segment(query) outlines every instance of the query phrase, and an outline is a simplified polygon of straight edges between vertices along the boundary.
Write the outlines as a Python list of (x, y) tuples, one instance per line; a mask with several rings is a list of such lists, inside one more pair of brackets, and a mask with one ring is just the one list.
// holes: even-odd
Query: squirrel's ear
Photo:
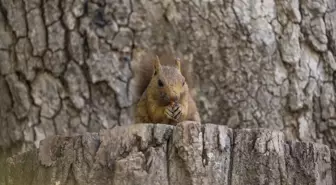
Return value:
[(153, 63), (154, 69), (154, 75), (160, 72), (161, 68), (161, 66), (160, 61), (158, 56), (156, 54), (156, 57)]
[(180, 58), (176, 58), (175, 61), (176, 68), (180, 71), (181, 71), (181, 63)]

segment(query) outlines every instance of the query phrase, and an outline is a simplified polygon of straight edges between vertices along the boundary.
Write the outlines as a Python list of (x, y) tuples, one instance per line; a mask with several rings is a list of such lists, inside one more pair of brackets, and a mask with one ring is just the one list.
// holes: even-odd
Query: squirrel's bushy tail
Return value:
[(131, 89), (134, 100), (137, 101), (141, 96), (146, 89), (151, 79), (153, 72), (153, 61), (156, 57), (156, 55), (159, 57), (161, 65), (166, 65), (171, 66), (175, 65), (175, 58), (180, 56), (181, 62), (181, 68), (182, 74), (186, 79), (190, 92), (194, 90), (194, 82), (193, 78), (194, 78), (192, 70), (191, 63), (188, 61), (183, 60), (183, 57), (166, 50), (159, 52), (146, 51), (138, 49), (133, 53), (132, 68), (133, 73), (133, 77), (131, 85)]

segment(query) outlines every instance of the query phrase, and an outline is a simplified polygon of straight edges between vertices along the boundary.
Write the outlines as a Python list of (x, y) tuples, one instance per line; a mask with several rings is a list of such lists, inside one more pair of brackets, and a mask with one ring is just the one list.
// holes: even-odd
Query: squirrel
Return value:
[(173, 58), (172, 55), (162, 55), (163, 60), (162, 62), (156, 54), (155, 57), (140, 60), (133, 71), (136, 79), (135, 84), (138, 88), (135, 90), (138, 97), (140, 97), (135, 106), (135, 123), (147, 123), (168, 124), (175, 125), (180, 122), (187, 121), (194, 121), (200, 124), (201, 120), (198, 110), (190, 89), (188, 85), (193, 84), (191, 80), (191, 76), (187, 70), (187, 63), (182, 61), (178, 58)]

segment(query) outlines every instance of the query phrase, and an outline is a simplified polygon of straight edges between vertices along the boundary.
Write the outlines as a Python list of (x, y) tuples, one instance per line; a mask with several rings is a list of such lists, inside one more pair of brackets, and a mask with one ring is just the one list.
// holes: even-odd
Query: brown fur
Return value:
[[(145, 91), (151, 80), (154, 68), (152, 60), (155, 60), (156, 56), (153, 52), (147, 52), (140, 50), (133, 54), (135, 59), (132, 64), (132, 68), (134, 76), (133, 77), (132, 90), (133, 96), (137, 101)], [(194, 88), (194, 82), (192, 72), (189, 61), (183, 61), (181, 58), (181, 72), (185, 79), (190, 91)], [(159, 58), (162, 66), (175, 66), (175, 57), (173, 53), (169, 51), (164, 51), (156, 54)]]
[[(176, 58), (170, 53), (163, 53), (158, 56), (161, 64), (160, 72), (158, 75), (154, 75), (154, 61), (156, 60), (156, 56), (152, 53), (136, 53), (135, 58), (137, 63), (133, 63), (134, 82), (133, 87), (133, 93), (137, 103), (136, 108), (136, 123), (144, 122), (176, 124), (176, 122), (167, 119), (163, 113), (172, 98), (177, 97), (178, 102), (181, 106), (182, 116), (181, 121), (189, 120), (192, 121), (200, 122), (199, 114), (196, 105), (190, 92), (190, 85), (193, 85), (188, 63), (182, 60), (180, 64), (180, 70), (175, 60)], [(158, 79), (161, 79), (166, 86), (159, 88), (158, 84)], [(162, 98), (163, 94), (167, 99)], [(185, 81), (185, 85), (183, 85), (183, 81)]]

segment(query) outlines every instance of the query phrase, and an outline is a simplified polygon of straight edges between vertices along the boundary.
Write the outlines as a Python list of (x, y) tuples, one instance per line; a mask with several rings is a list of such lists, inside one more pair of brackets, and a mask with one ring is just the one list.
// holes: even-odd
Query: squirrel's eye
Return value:
[(163, 87), (164, 85), (162, 81), (160, 80), (158, 80), (158, 85), (159, 87)]
[(185, 81), (183, 81), (182, 84), (183, 87), (185, 85)]

